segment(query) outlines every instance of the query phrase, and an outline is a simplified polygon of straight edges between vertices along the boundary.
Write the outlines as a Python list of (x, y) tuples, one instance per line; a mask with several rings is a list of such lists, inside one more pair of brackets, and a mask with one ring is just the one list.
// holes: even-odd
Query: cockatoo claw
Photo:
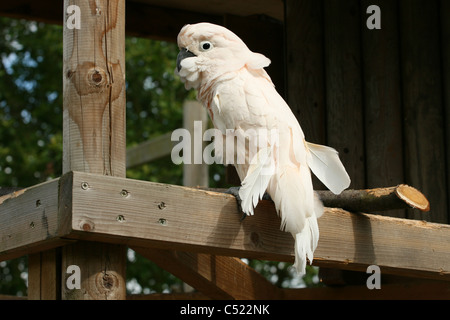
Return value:
[(241, 222), (246, 218), (247, 214), (243, 212), (241, 204), (242, 203), (242, 199), (240, 197), (239, 193), (240, 187), (231, 187), (224, 192), (226, 193), (235, 196), (237, 202), (238, 210), (238, 211), (242, 213), (242, 215), (240, 219)]

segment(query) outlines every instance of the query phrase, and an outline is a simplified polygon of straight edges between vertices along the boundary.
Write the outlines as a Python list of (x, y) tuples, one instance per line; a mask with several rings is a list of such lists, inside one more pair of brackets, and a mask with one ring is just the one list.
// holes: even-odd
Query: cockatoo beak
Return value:
[(196, 55), (190, 51), (185, 48), (181, 48), (181, 50), (178, 55), (177, 58), (177, 71), (179, 72), (181, 69), (181, 61), (186, 58), (193, 57), (197, 56)]

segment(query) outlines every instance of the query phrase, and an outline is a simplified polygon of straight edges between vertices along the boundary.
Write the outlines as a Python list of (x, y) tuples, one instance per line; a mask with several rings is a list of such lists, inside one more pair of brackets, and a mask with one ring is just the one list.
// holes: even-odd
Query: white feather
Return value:
[(338, 152), (332, 148), (325, 146), (306, 142), (309, 153), (307, 157), (308, 165), (312, 171), (326, 187), (334, 193), (339, 194), (350, 185), (350, 178), (338, 156)]
[(319, 237), (319, 232), (317, 220), (317, 217), (314, 215), (306, 219), (304, 227), (302, 231), (294, 235), (295, 243), (295, 258), (294, 267), (300, 275), (306, 274), (306, 258), (312, 264), (314, 252), (317, 246)]
[(241, 205), (243, 212), (249, 215), (254, 215), (254, 208), (263, 196), (266, 190), (274, 171), (274, 164), (271, 157), (272, 152), (270, 147), (266, 148), (261, 148), (253, 158), (251, 162), (245, 178), (239, 191), (239, 195), (242, 201)]

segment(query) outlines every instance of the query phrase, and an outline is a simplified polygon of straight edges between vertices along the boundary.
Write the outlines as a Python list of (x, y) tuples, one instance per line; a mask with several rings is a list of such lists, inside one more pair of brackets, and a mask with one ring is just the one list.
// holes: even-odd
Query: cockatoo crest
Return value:
[(234, 72), (239, 70), (245, 66), (251, 69), (262, 69), (270, 64), (270, 60), (261, 54), (250, 51), (244, 42), (230, 30), (220, 26), (208, 23), (199, 23), (195, 25), (185, 25), (181, 30), (178, 36), (178, 45), (181, 49), (178, 59), (177, 68), (176, 72), (185, 84), (187, 89), (193, 88), (197, 89), (202, 81), (212, 81), (216, 78), (230, 72)]

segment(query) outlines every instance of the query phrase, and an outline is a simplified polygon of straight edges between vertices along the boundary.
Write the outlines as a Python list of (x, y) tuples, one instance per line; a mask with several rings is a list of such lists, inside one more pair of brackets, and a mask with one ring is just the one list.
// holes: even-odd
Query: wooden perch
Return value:
[[(397, 209), (415, 208), (425, 212), (430, 211), (430, 204), (426, 197), (417, 189), (405, 184), (401, 184), (397, 186), (380, 188), (356, 190), (344, 190), (341, 194), (337, 195), (327, 190), (316, 190), (325, 207), (334, 208), (340, 208), (354, 212), (370, 212), (383, 211)], [(199, 188), (200, 189), (219, 192), (223, 192), (227, 189), (219, 188)], [(263, 199), (266, 200), (271, 200), (267, 193)]]
[(429, 200), (418, 190), (410, 186), (403, 184), (392, 187), (358, 190), (344, 190), (341, 194), (336, 195), (329, 191), (317, 191), (325, 206), (340, 208), (350, 211), (357, 212), (367, 212), (382, 211), (394, 209), (416, 208), (424, 212), (426, 212), (430, 210)]

